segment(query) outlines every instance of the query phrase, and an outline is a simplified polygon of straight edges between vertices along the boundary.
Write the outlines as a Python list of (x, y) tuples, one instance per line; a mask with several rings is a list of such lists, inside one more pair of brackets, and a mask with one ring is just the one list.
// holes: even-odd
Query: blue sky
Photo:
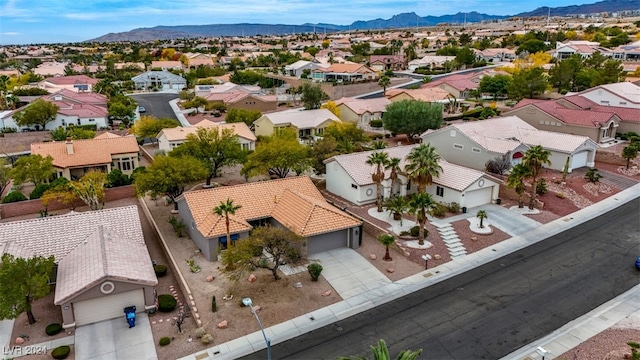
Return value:
[(510, 15), (544, 6), (554, 7), (597, 2), (586, 0), (445, 0), (423, 0), (419, 1), (399, 0), (242, 0), (225, 1), (205, 0), (0, 0), (0, 44), (16, 44), (70, 42), (88, 40), (112, 32), (122, 32), (142, 27), (151, 27), (159, 25), (195, 25), (240, 23), (297, 24), (322, 22), (345, 25), (357, 20), (386, 19), (403, 12), (414, 12), (421, 16), (431, 15), (435, 16), (474, 11), (494, 15)]

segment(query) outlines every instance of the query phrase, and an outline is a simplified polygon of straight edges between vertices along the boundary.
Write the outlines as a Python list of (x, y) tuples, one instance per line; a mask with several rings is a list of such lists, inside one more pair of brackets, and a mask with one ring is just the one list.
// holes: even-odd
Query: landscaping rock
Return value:
[(18, 337), (15, 339), (15, 343), (16, 345), (20, 345), (24, 344), (25, 340), (25, 339), (21, 337)]
[(324, 297), (330, 296), (332, 294), (332, 290), (327, 290), (323, 292), (322, 295)]
[(378, 257), (374, 254), (370, 254), (369, 257), (371, 260), (376, 260), (377, 258)]
[(217, 328), (221, 329), (225, 329), (228, 328), (228, 321), (226, 320), (224, 320), (222, 321), (217, 324)]
[(304, 286), (303, 285), (301, 282), (297, 282), (292, 285), (296, 288), (300, 288)]
[(210, 275), (206, 277), (206, 281), (209, 282), (213, 282), (211, 281), (215, 280), (215, 277), (212, 275)]
[(395, 271), (395, 269), (390, 267), (391, 268), (388, 268), (385, 270), (389, 273), (394, 273)]
[(437, 254), (436, 254), (432, 257), (436, 260), (440, 260), (441, 259), (441, 255)]
[(256, 281), (257, 279), (257, 278), (254, 274), (250, 274), (248, 278), (248, 281), (252, 283)]

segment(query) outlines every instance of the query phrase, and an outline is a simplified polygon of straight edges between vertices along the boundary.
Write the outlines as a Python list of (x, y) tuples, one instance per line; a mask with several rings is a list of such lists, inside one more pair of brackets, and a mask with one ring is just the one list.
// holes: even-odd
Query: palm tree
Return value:
[(378, 140), (372, 141), (370, 145), (371, 149), (376, 150), (382, 150), (388, 147), (388, 143), (383, 140), (379, 139)]
[(441, 156), (437, 153), (435, 148), (429, 144), (422, 144), (417, 147), (413, 148), (410, 153), (406, 156), (406, 160), (405, 171), (409, 179), (414, 181), (416, 184), (418, 192), (425, 192), (427, 186), (432, 185), (434, 177), (438, 177), (442, 169), (438, 162)]
[(221, 202), (219, 206), (218, 206), (213, 209), (213, 213), (217, 214), (217, 215), (225, 217), (225, 221), (227, 241), (227, 245), (231, 247), (230, 226), (229, 215), (235, 215), (236, 211), (243, 207), (240, 205), (235, 205), (232, 200), (228, 198), (225, 202)]
[(384, 179), (384, 169), (389, 160), (388, 154), (385, 152), (372, 152), (369, 156), (365, 164), (371, 165), (376, 167), (375, 171), (371, 174), (371, 178), (376, 185), (377, 199), (377, 206), (378, 212), (382, 212), (382, 196), (383, 198), (382, 189), (382, 182)]
[(386, 248), (385, 256), (383, 258), (384, 261), (391, 261), (393, 260), (391, 256), (390, 257), (389, 247), (395, 240), (394, 236), (393, 236), (389, 234), (382, 234), (378, 236), (378, 239)]
[(419, 226), (419, 245), (424, 245), (424, 228), (427, 218), (427, 214), (430, 214), (437, 204), (433, 199), (431, 195), (425, 192), (419, 192), (414, 194), (409, 202), (410, 212), (416, 215)]
[(535, 201), (536, 195), (536, 191), (537, 179), (544, 165), (550, 165), (552, 161), (548, 160), (551, 155), (551, 151), (544, 149), (541, 145), (536, 145), (527, 150), (524, 155), (522, 159), (523, 164), (529, 169), (532, 180), (532, 186), (531, 197), (529, 205), (529, 209), (533, 209)]
[(480, 228), (484, 228), (483, 221), (484, 219), (488, 218), (488, 216), (485, 210), (479, 210), (476, 214), (476, 218), (480, 219), (480, 223), (479, 226)]
[(626, 169), (629, 169), (630, 163), (631, 160), (635, 159), (638, 155), (638, 147), (634, 146), (637, 144), (631, 144), (623, 148), (621, 156), (626, 159)]
[(523, 163), (519, 163), (511, 168), (509, 175), (506, 180), (506, 184), (508, 188), (513, 188), (518, 195), (518, 205), (519, 209), (524, 207), (524, 203), (522, 200), (522, 196), (526, 189), (524, 182), (524, 179), (530, 176), (530, 171)]
[(393, 192), (395, 188), (395, 184), (398, 180), (398, 176), (401, 172), (400, 164), (401, 160), (402, 159), (394, 157), (389, 159), (388, 164), (387, 164), (385, 169), (390, 171), (389, 179), (391, 180), (391, 193), (393, 196)]
[[(391, 360), (388, 347), (385, 341), (381, 339), (378, 341), (377, 346), (371, 346), (373, 360)], [(400, 352), (396, 358), (396, 360), (416, 360), (423, 350), (419, 349), (414, 351), (412, 350), (404, 350)], [(366, 360), (367, 358), (361, 354), (357, 356), (345, 357), (339, 357), (338, 360)]]
[(383, 208), (392, 213), (394, 220), (398, 220), (402, 221), (402, 216), (408, 209), (408, 202), (405, 197), (395, 195), (388, 198), (383, 201)]
[(386, 89), (390, 84), (390, 80), (388, 76), (384, 75), (382, 76), (381, 76), (378, 82), (378, 85), (383, 88), (383, 96), (386, 95)]

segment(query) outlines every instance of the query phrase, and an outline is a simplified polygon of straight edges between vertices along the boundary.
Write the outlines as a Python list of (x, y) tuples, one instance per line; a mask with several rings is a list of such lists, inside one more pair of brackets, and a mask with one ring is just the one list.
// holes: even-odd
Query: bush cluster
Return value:
[(168, 269), (166, 265), (160, 264), (156, 264), (158, 265), (154, 265), (154, 270), (157, 277), (162, 277), (166, 275)]
[(323, 268), (320, 264), (316, 263), (310, 263), (307, 268), (313, 282), (314, 281), (318, 281), (320, 275), (323, 269)]
[(161, 346), (165, 346), (170, 344), (171, 340), (169, 337), (163, 337), (159, 339), (159, 345)]
[(54, 348), (51, 354), (54, 359), (66, 359), (69, 355), (71, 350), (70, 347), (65, 345), (66, 346), (61, 346)]
[(27, 199), (21, 192), (14, 190), (9, 193), (3, 198), (2, 203), (9, 203), (23, 201), (27, 200)]
[(174, 310), (177, 304), (176, 300), (172, 295), (168, 294), (160, 294), (162, 295), (158, 295), (158, 311), (163, 312), (170, 312)]
[(63, 329), (61, 324), (57, 323), (53, 323), (46, 326), (45, 331), (47, 335), (52, 336), (56, 335), (62, 331)]

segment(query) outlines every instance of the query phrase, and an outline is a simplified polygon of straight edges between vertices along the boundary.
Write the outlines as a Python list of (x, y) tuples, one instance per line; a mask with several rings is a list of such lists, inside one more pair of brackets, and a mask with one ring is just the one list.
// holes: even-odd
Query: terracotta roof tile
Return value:
[(110, 163), (112, 162), (112, 155), (119, 154), (138, 153), (139, 149), (138, 144), (135, 137), (127, 136), (128, 137), (76, 140), (72, 140), (73, 154), (68, 153), (66, 142), (31, 143), (31, 153), (40, 155), (44, 157), (50, 155), (53, 159), (54, 166), (61, 168), (96, 165)]
[(392, 102), (386, 98), (363, 99), (359, 99), (350, 97), (344, 97), (335, 101), (338, 106), (343, 104), (350, 109), (356, 114), (361, 115), (367, 112), (373, 113), (386, 111), (386, 106)]
[(93, 138), (96, 139), (100, 139), (117, 138), (121, 138), (122, 136), (109, 132), (104, 132), (106, 133), (103, 133)]
[(226, 129), (230, 129), (238, 136), (251, 141), (256, 141), (257, 138), (244, 122), (239, 123), (217, 124), (205, 119), (198, 123), (192, 127), (186, 127), (164, 128), (158, 135), (160, 138), (160, 134), (164, 134), (168, 141), (181, 141), (186, 139), (188, 135), (197, 133), (199, 128), (216, 128), (220, 131)]

